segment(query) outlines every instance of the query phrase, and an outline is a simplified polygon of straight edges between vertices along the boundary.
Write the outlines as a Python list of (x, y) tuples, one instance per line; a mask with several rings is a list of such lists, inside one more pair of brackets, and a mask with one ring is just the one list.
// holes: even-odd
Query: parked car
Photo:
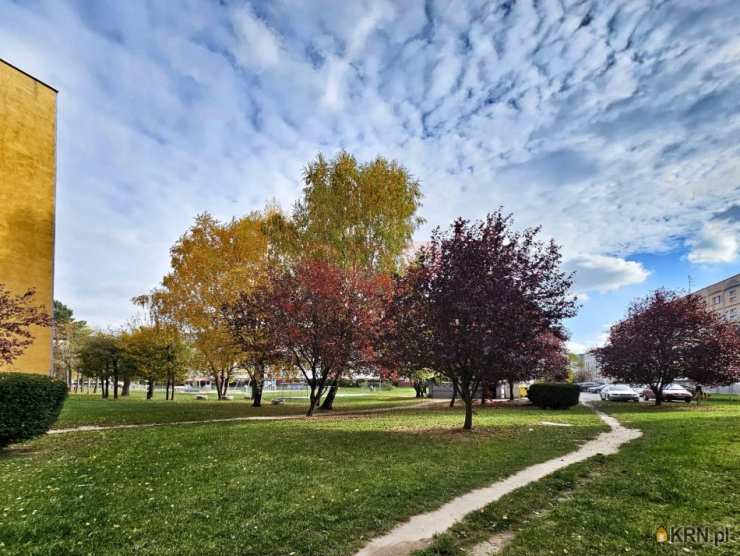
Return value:
[[(678, 384), (668, 384), (663, 391), (663, 401), (683, 401), (688, 403), (694, 398), (691, 392)], [(655, 395), (650, 387), (646, 387), (643, 391), (643, 397), (647, 400), (655, 399)]]
[(591, 387), (599, 385), (599, 383), (595, 382), (579, 382), (581, 383), (577, 383), (581, 392), (585, 392), (589, 390)]
[(597, 385), (590, 387), (587, 391), (587, 392), (592, 393), (600, 393), (602, 389), (609, 385), (605, 384), (597, 384)]
[(639, 402), (639, 394), (632, 389), (628, 384), (612, 384), (607, 386), (600, 391), (600, 396), (602, 400), (615, 401), (630, 401)]

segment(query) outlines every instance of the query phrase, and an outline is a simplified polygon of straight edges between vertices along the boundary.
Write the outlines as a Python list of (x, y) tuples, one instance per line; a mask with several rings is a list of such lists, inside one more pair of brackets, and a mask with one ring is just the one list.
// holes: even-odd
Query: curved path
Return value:
[(111, 425), (89, 425), (70, 428), (50, 429), (47, 434), (61, 434), (83, 432), (92, 432), (121, 429), (130, 429), (186, 425), (228, 422), (253, 421), (271, 421), (308, 419), (331, 417), (349, 417), (369, 414), (427, 408), (444, 403), (449, 403), (448, 400), (434, 400), (399, 406), (392, 406), (354, 411), (350, 410), (334, 412), (325, 412), (317, 413), (310, 418), (303, 413), (297, 414), (266, 416), (250, 416), (167, 422)]
[(601, 433), (594, 439), (587, 442), (575, 451), (526, 468), (489, 486), (477, 489), (454, 499), (434, 511), (418, 515), (393, 529), (386, 534), (373, 540), (357, 553), (356, 556), (405, 556), (430, 544), (433, 536), (444, 532), (468, 514), (480, 509), (519, 488), (538, 480), (555, 471), (599, 454), (615, 454), (620, 446), (643, 435), (641, 431), (624, 427), (614, 418), (597, 410), (588, 403), (584, 403), (589, 407), (611, 428), (609, 432)]

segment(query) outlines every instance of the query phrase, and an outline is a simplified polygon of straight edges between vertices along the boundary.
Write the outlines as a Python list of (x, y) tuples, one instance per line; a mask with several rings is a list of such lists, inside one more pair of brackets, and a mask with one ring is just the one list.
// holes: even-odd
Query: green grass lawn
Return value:
[[(251, 400), (245, 399), (245, 392), (232, 392), (234, 399), (230, 401), (217, 401), (214, 396), (208, 401), (196, 400), (194, 395), (178, 393), (173, 401), (166, 401), (162, 392), (151, 400), (146, 400), (144, 392), (135, 391), (128, 397), (104, 400), (95, 395), (79, 394), (70, 395), (54, 428), (67, 428), (85, 425), (104, 425), (162, 423), (253, 416), (298, 414), (305, 413), (309, 404), (305, 392), (265, 392), (262, 408), (251, 408)], [(396, 406), (416, 402), (413, 388), (395, 388), (391, 390), (374, 391), (358, 388), (341, 388), (334, 407), (337, 412)], [(302, 399), (288, 399), (284, 405), (271, 405), (271, 400), (278, 397)]]
[[(370, 537), (388, 529), (408, 516), (437, 507), (452, 497), (510, 474), (523, 467), (570, 451), (605, 427), (585, 407), (563, 412), (543, 411), (525, 407), (478, 409), (473, 433), (462, 433), (463, 410), (443, 408), (378, 414), (370, 416), (288, 421), (220, 423), (51, 435), (0, 452), (0, 554), (165, 554), (180, 555), (237, 554), (328, 555), (351, 554)], [(538, 421), (555, 419), (577, 425), (566, 429), (542, 426)]]
[[(437, 540), (436, 546), (419, 553), (427, 555), (466, 555), (465, 549), (498, 533), (514, 531), (514, 539), (502, 553), (507, 556), (647, 554), (740, 554), (740, 488), (740, 397), (716, 396), (701, 405), (667, 404), (659, 408), (651, 404), (623, 404), (604, 402), (601, 407), (627, 425), (643, 430), (644, 436), (625, 446), (614, 456), (600, 457), (572, 466), (506, 497), (463, 521)], [(717, 546), (695, 542), (657, 544), (655, 534), (659, 526), (672, 527), (708, 527), (713, 530), (728, 527), (735, 531), (731, 542)]]

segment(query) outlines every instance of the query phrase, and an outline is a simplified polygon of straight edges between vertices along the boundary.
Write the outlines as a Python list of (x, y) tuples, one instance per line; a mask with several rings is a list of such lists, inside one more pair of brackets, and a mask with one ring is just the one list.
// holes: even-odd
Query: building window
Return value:
[(717, 305), (718, 304), (721, 302), (721, 295), (718, 295), (713, 297), (713, 304)]

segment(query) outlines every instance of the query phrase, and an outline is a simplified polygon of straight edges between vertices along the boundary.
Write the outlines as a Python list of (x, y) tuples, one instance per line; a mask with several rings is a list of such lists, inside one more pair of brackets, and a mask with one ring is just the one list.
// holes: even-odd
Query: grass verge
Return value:
[[(605, 428), (591, 412), (579, 407), (563, 413), (523, 407), (478, 409), (473, 434), (461, 432), (461, 409), (412, 410), (396, 414), (378, 414), (368, 417), (272, 422), (223, 423), (48, 436), (3, 452), (0, 456), (0, 554), (260, 554), (329, 555), (352, 554), (369, 537), (388, 529), (408, 516), (433, 509), (456, 495), (510, 474), (523, 467), (570, 451)], [(577, 426), (558, 428), (539, 425), (540, 420), (555, 418)]]
[[(134, 392), (131, 396), (105, 400), (93, 395), (69, 395), (54, 428), (70, 428), (87, 425), (112, 425), (158, 423), (168, 423), (182, 421), (219, 419), (239, 417), (288, 415), (305, 413), (309, 400), (300, 397), (303, 393), (270, 393), (264, 396), (262, 408), (253, 408), (243, 392), (234, 393), (234, 399), (229, 401), (197, 400), (191, 394), (177, 394), (175, 400), (167, 401), (161, 398), (146, 401), (142, 392)], [(412, 388), (397, 388), (390, 391), (371, 392), (365, 389), (342, 389), (335, 401), (335, 412), (398, 406), (418, 402)], [(272, 405), (271, 400), (276, 397), (289, 398), (284, 405)]]
[[(508, 556), (567, 554), (573, 555), (636, 554), (740, 554), (740, 523), (737, 518), (740, 494), (736, 486), (740, 471), (740, 405), (738, 398), (718, 397), (701, 405), (667, 404), (659, 408), (649, 404), (602, 403), (601, 408), (617, 417), (626, 425), (642, 429), (644, 436), (623, 447), (618, 454), (608, 457), (600, 456), (567, 468), (507, 496), (470, 516), (439, 537), (431, 548), (417, 552), (418, 556), (454, 556), (467, 554), (472, 545), (512, 530), (515, 536), (500, 554)], [(658, 544), (655, 531), (661, 527), (707, 527), (711, 532), (732, 529), (731, 540), (715, 545), (713, 535), (708, 542), (675, 538), (673, 543)]]

